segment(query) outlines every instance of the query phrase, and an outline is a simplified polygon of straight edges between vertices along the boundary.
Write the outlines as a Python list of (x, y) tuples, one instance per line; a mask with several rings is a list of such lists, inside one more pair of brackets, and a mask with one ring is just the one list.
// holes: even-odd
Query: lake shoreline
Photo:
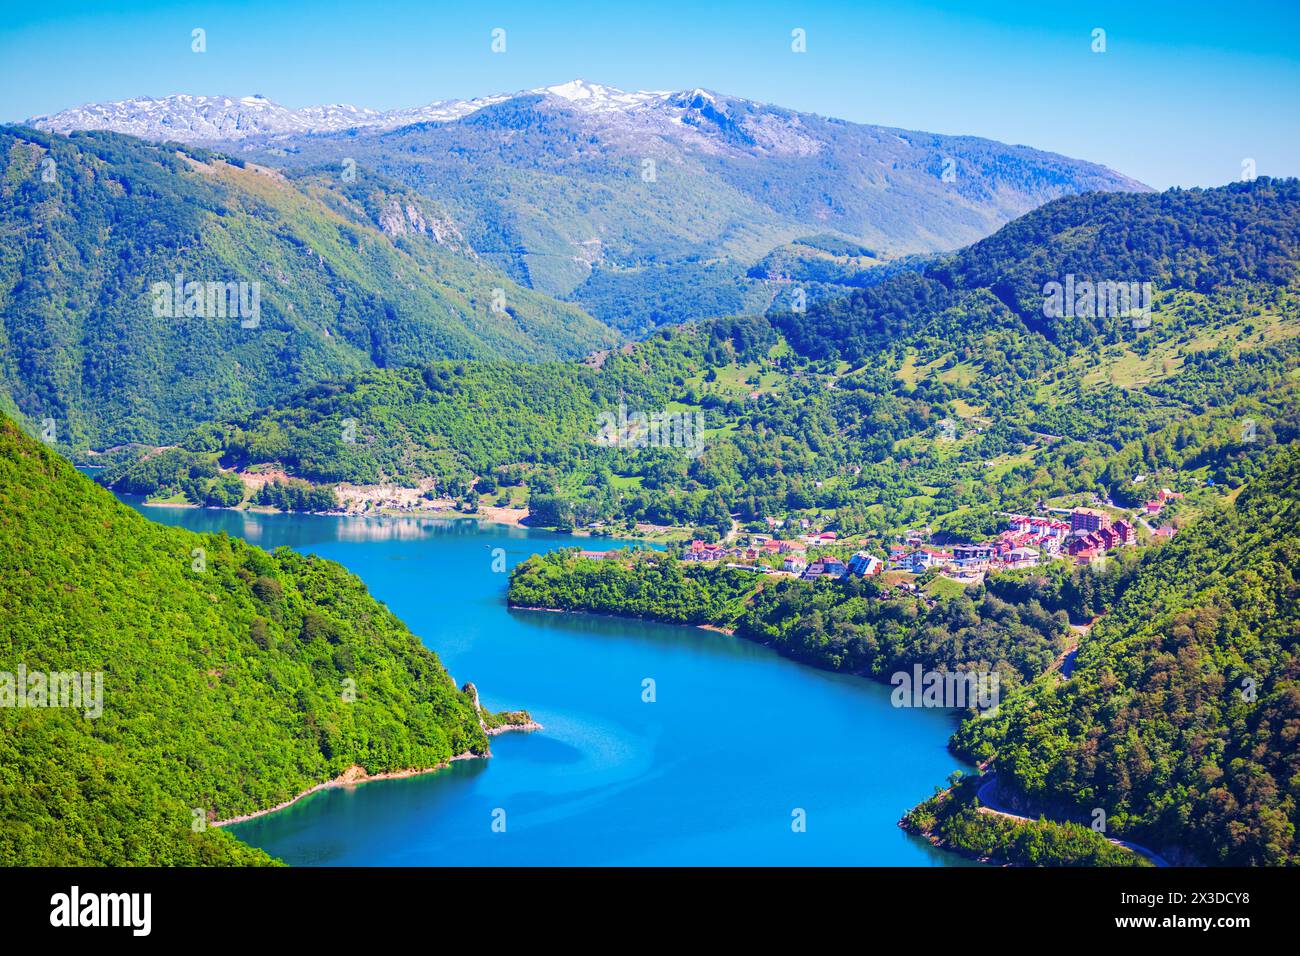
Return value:
[[(370, 774), (358, 765), (354, 764), (337, 777), (312, 786), (280, 804), (227, 819), (207, 823), (212, 827), (227, 827), (250, 821), (282, 811), (319, 792), (344, 787), (351, 787), (373, 782), (404, 779), (436, 773), (446, 769), (456, 762), (473, 759), (489, 759), (493, 756), (490, 749), (483, 753), (468, 751), (455, 755), (435, 766), (426, 768), (414, 768)], [(540, 723), (530, 719), (525, 723), (506, 724), (490, 729), (484, 728), (485, 734), (490, 737), (511, 732), (531, 733), (545, 729)]]
[[(508, 609), (514, 611), (528, 611), (565, 614), (575, 614), (619, 620), (630, 620), (641, 621), (673, 627), (685, 627), (698, 629), (728, 636), (736, 636), (735, 629), (709, 624), (693, 624), (663, 621), (639, 616), (574, 609), (554, 608), (539, 606), (526, 606), (507, 603)], [(799, 663), (808, 663), (789, 656), (774, 648), (781, 657)], [(752, 639), (751, 643), (766, 647), (772, 646)], [(808, 666), (817, 667), (809, 662)], [(828, 670), (828, 668), (816, 668), (822, 670)]]
[(485, 728), (485, 733), (489, 736), (497, 736), (504, 733), (515, 732), (531, 733), (541, 731), (545, 728), (535, 720), (530, 720), (526, 722), (517, 724), (508, 724), (491, 728)]
[[(1064, 857), (1043, 859), (1017, 851), (1014, 838), (1002, 837), (990, 853), (942, 835), (942, 825), (952, 813), (974, 810), (977, 819), (998, 818), (1011, 824), (1017, 834), (1028, 827), (1087, 826), (1083, 822), (1057, 813), (1014, 810), (1000, 805), (996, 772), (984, 765), (980, 775), (957, 782), (913, 808), (897, 824), (903, 831), (924, 839), (936, 848), (982, 864), (1001, 867), (1068, 866), (1081, 865), (1077, 858)], [(1171, 865), (1162, 855), (1144, 846), (1122, 838), (1109, 836), (1103, 832), (1100, 836), (1111, 846), (1129, 852), (1131, 859), (1094, 861), (1092, 865), (1167, 867)]]
[[(484, 546), (528, 553), (582, 546), (576, 539), (528, 529), (509, 531), (484, 522), (330, 522), (303, 515), (234, 514), (230, 509), (145, 509), (136, 496), (131, 503), (162, 522), (206, 533), (229, 533), (337, 561), (359, 576), (441, 656), (459, 684), (470, 673), (493, 699), (484, 722), (514, 720), (525, 733), (532, 718), (495, 709), (504, 704), (536, 703), (544, 730), (536, 739), (509, 739), (491, 728), (491, 754), (508, 760), (466, 766), (416, 784), (352, 791), (312, 801), (311, 792), (370, 781), (357, 772), (340, 780), (340, 771), (359, 760), (344, 758), (325, 776), (214, 813), (236, 838), (294, 866), (411, 864), (443, 860), (454, 842), (458, 861), (493, 860), (525, 866), (562, 858), (580, 865), (606, 865), (623, 845), (635, 847), (644, 859), (673, 865), (789, 862), (850, 865), (869, 859), (907, 865), (966, 862), (897, 831), (898, 813), (953, 769), (941, 750), (952, 720), (900, 720), (878, 685), (829, 683), (711, 630), (710, 639), (693, 640), (683, 631), (618, 615), (619, 621), (567, 624), (559, 617), (505, 616), (504, 575), (489, 569)], [(692, 755), (697, 717), (722, 716), (729, 732), (744, 733), (743, 719), (734, 711), (720, 716), (697, 694), (677, 694), (675, 708), (644, 708), (640, 680), (648, 673), (669, 687), (705, 686), (731, 700), (759, 690), (766, 699), (794, 699), (812, 727), (838, 727), (831, 737), (841, 745), (860, 736), (837, 718), (856, 713), (855, 726), (875, 728), (867, 748), (881, 760), (923, 749), (922, 771), (875, 788), (871, 769), (856, 765), (847, 778), (804, 753), (797, 761), (840, 806), (853, 805), (870, 825), (855, 825), (841, 841), (787, 843), (778, 824), (768, 847), (706, 835), (667, 847), (658, 844), (657, 812), (691, 786), (699, 786), (701, 806), (736, 809), (732, 782), (771, 744), (748, 736), (721, 754), (710, 750), (702, 784), (688, 764), (667, 758), (668, 748)], [(612, 843), (608, 832), (576, 832), (552, 819), (531, 817), (530, 841), (502, 841), (480, 824), (483, 807), (537, 808), (538, 801), (565, 808), (623, 814), (629, 822)], [(412, 777), (445, 769), (449, 755), (432, 760), (401, 760), (373, 779)], [(741, 800), (738, 812), (748, 826), (769, 826), (769, 808)], [(570, 807), (575, 767), (591, 785), (590, 806)], [(804, 734), (780, 729), (781, 746), (797, 747)], [(791, 785), (783, 773), (762, 771), (778, 790)], [(631, 547), (617, 539), (595, 547)]]
[(301, 792), (290, 799), (274, 806), (220, 821), (209, 822), (210, 827), (227, 827), (270, 815), (290, 807), (316, 793), (326, 790), (360, 785), (375, 781), (404, 779), (434, 773), (445, 769), (455, 762), (470, 759), (486, 759), (491, 757), (490, 751), (480, 755), (468, 750), (435, 766), (426, 768), (414, 768), (370, 774), (358, 765), (354, 764), (337, 777), (313, 786)]

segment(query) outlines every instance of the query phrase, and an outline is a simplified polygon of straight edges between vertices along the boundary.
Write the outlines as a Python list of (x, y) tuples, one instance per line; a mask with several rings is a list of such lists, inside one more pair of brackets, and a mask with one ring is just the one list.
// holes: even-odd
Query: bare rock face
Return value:
[(397, 198), (391, 198), (380, 211), (378, 219), (381, 230), (388, 236), (393, 237), (405, 235), (409, 231), (425, 234), (426, 224), (423, 218), (412, 204), (407, 204), (405, 209)]
[(390, 197), (379, 211), (377, 222), (382, 232), (392, 239), (409, 234), (427, 236), (439, 244), (468, 250), (463, 235), (455, 223), (448, 217), (436, 215), (412, 201)]

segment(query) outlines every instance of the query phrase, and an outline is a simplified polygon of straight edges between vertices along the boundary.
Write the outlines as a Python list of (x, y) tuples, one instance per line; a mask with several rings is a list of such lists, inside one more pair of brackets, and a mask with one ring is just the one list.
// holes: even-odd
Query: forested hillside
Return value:
[[(579, 362), (531, 366), (466, 362), (377, 371), (306, 390), (281, 405), (193, 433), (181, 442), (192, 453), (233, 468), (276, 463), (310, 481), (412, 482), (432, 476), (446, 494), (503, 502), (530, 500), (538, 524), (568, 527), (599, 520), (728, 530), (733, 515), (744, 525), (772, 515), (797, 515), (843, 532), (885, 533), (930, 522), (960, 537), (986, 534), (998, 525), (997, 511), (1079, 503), (1094, 495), (1129, 507), (1166, 485), (1188, 496), (1179, 507), (1189, 516), (1239, 486), (1300, 432), (1300, 296), (1293, 271), (1300, 225), (1300, 183), (1261, 180), (1214, 190), (1064, 199), (1036, 211), (942, 265), (902, 272), (836, 305), (814, 305), (804, 314), (717, 319), (658, 331), (642, 342)], [(1156, 291), (1147, 326), (1116, 318), (1055, 328), (1043, 323), (1041, 286), (1091, 262), (1091, 278), (1150, 276)], [(603, 415), (618, 414), (620, 400), (628, 413), (701, 415), (701, 447), (690, 449), (645, 443), (610, 447), (597, 441)], [(1041, 291), (1036, 315), (995, 276), (1020, 276), (1013, 287), (1024, 290), (1035, 274)], [(1120, 251), (1111, 250), (1112, 219), (1125, 223)], [(1024, 246), (1006, 241), (1007, 229), (1021, 235)]]
[(882, 679), (920, 663), (922, 670), (999, 672), (1002, 686), (1016, 686), (1041, 675), (1064, 649), (1069, 617), (1063, 609), (1052, 613), (1035, 599), (1014, 604), (983, 586), (947, 599), (895, 589), (876, 581), (850, 577), (841, 582), (769, 578), (744, 570), (680, 562), (668, 554), (647, 552), (621, 553), (599, 560), (564, 551), (531, 557), (512, 571), (508, 599), (513, 606), (614, 614), (675, 623), (722, 627), (815, 666)]
[[(551, 359), (576, 356), (617, 341), (615, 333), (577, 308), (520, 286), (472, 252), (444, 208), (363, 170), (335, 168), (288, 178), (278, 172), (192, 149), (155, 145), (109, 133), (78, 133), (68, 137), (17, 127), (0, 127), (0, 384), (10, 411), (53, 424), (60, 446), (101, 448), (130, 441), (169, 444), (195, 424), (246, 412), (320, 380), (441, 358)], [(192, 301), (191, 283), (239, 286), (240, 298), (216, 304), (207, 293)], [(179, 283), (180, 294), (161, 308), (155, 286)]]
[(1171, 190), (1160, 194), (1090, 193), (1050, 202), (950, 257), (850, 296), (817, 304), (805, 315), (787, 313), (776, 322), (800, 352), (858, 363), (914, 333), (960, 332), (968, 315), (988, 313), (982, 325), (999, 324), (1036, 333), (1068, 353), (1099, 343), (1135, 342), (1143, 338), (1129, 317), (1079, 314), (1044, 315), (1044, 285), (1074, 276), (1078, 282), (1149, 282), (1169, 299), (1176, 292), (1208, 294), (1236, 286), (1293, 286), (1300, 275), (1300, 180), (1260, 180), (1213, 189)]
[(1231, 865), (1293, 865), (1300, 862), (1300, 501), (1300, 450), (1291, 448), (1243, 490), (1233, 505), (1205, 514), (1174, 541), (1152, 553), (1082, 646), (1069, 681), (1044, 680), (1006, 700), (995, 719), (968, 722), (956, 738), (959, 748), (980, 759), (993, 758), (999, 777), (1037, 806), (1062, 806), (1082, 815), (1102, 807), (1110, 830), (1204, 863)]
[[(357, 765), (370, 773), (437, 767), (458, 753), (486, 754), (488, 743), (469, 693), (459, 691), (436, 657), (352, 575), (334, 563), (282, 549), (272, 554), (228, 536), (200, 535), (152, 523), (76, 472), (64, 459), (26, 436), (8, 418), (0, 418), (0, 667), (10, 698), (0, 710), (0, 864), (69, 865), (266, 863), (268, 856), (203, 823), (270, 808)], [(18, 674), (101, 674), (101, 707), (14, 706), (14, 694), (28, 691)]]

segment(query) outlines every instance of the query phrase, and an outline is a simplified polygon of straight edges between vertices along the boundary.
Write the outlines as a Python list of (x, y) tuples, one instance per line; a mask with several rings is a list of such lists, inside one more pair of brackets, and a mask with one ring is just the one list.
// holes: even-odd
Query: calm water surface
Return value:
[[(225, 531), (267, 548), (284, 545), (339, 561), (355, 573), (440, 656), (458, 683), (472, 679), (490, 709), (529, 709), (545, 730), (493, 738), (491, 759), (460, 762), (438, 774), (319, 793), (286, 810), (231, 829), (241, 838), (295, 865), (504, 865), (563, 864), (716, 865), (960, 865), (964, 862), (898, 830), (896, 820), (960, 765), (944, 748), (956, 721), (947, 713), (893, 709), (885, 686), (796, 664), (752, 643), (707, 631), (602, 617), (508, 610), (504, 602), (507, 575), (492, 571), (493, 548), (504, 548), (510, 568), (531, 554), (575, 544), (571, 537), (459, 520), (265, 515), (215, 510), (141, 507), (150, 519), (201, 531)], [(642, 702), (643, 679), (656, 681), (657, 702)], [(791, 831), (795, 808), (806, 811), (807, 832)], [(505, 811), (505, 833), (491, 829), (496, 810)], [(617, 547), (619, 542), (586, 539), (584, 547)]]

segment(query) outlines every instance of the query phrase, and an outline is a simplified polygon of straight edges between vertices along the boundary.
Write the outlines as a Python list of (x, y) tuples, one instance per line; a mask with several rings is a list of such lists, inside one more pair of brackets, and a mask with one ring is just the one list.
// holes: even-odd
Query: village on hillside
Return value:
[(1155, 541), (1174, 537), (1173, 526), (1150, 527), (1145, 518), (1159, 515), (1167, 503), (1184, 496), (1163, 488), (1156, 497), (1145, 503), (1134, 520), (1095, 507), (1051, 508), (1042, 516), (1004, 513), (1006, 527), (991, 541), (936, 544), (929, 529), (907, 532), (881, 556), (868, 551), (866, 541), (853, 542), (839, 537), (836, 532), (811, 529), (803, 519), (801, 533), (785, 539), (778, 535), (786, 523), (780, 519), (766, 518), (771, 534), (747, 534), (743, 543), (710, 543), (697, 539), (683, 546), (680, 555), (682, 561), (715, 563), (760, 574), (837, 579), (852, 575), (868, 577), (891, 571), (918, 576), (931, 572), (966, 585), (981, 584), (987, 574), (1037, 566), (1045, 561), (1060, 560), (1083, 564), (1099, 563), (1114, 549), (1134, 546), (1139, 542), (1135, 520), (1143, 523)]

